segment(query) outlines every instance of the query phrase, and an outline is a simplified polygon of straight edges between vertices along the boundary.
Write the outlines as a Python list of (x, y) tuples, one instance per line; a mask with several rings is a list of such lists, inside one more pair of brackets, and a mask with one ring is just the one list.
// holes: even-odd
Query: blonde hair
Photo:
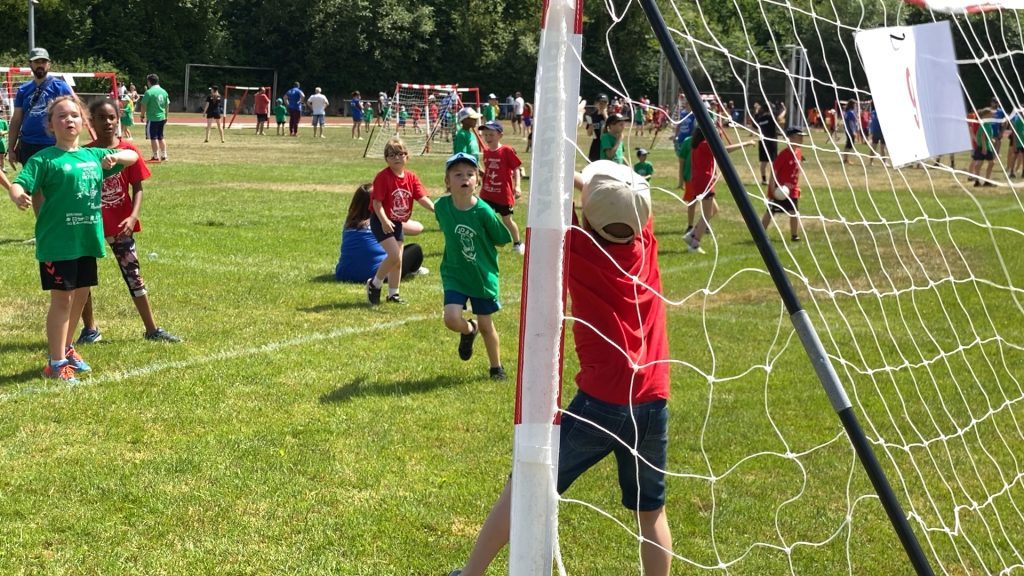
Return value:
[(47, 105), (46, 112), (46, 120), (45, 129), (48, 134), (53, 135), (53, 132), (51, 126), (54, 110), (58, 104), (68, 101), (72, 102), (78, 109), (81, 117), (84, 119), (87, 115), (86, 110), (82, 102), (74, 95), (64, 95), (56, 98)]
[(396, 135), (387, 141), (384, 147), (384, 156), (386, 157), (396, 153), (408, 153), (408, 150), (404, 142)]

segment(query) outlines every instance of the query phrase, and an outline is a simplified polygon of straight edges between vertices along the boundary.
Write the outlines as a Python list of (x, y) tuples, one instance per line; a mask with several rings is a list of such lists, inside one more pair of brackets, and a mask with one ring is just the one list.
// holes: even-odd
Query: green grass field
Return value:
[[(0, 221), (0, 574), (275, 574), (442, 575), (460, 565), (510, 469), (514, 382), (490, 382), (482, 346), (470, 363), (457, 360), (457, 337), (442, 326), (439, 269), (443, 240), (431, 216), (417, 207), (429, 275), (402, 284), (408, 305), (367, 306), (363, 286), (333, 282), (342, 222), (351, 192), (383, 167), (383, 160), (363, 159), (345, 129), (327, 129), (328, 139), (261, 137), (231, 129), (228, 144), (203, 144), (201, 129), (172, 126), (167, 130), (171, 162), (155, 166), (147, 187), (138, 248), (158, 323), (185, 340), (176, 346), (147, 342), (113, 261), (102, 260), (94, 301), (104, 341), (79, 350), (95, 369), (76, 388), (43, 380), (45, 295), (41, 292), (31, 244), (33, 217), (6, 203)], [(1024, 321), (1024, 242), (1021, 199), (1008, 187), (962, 190), (945, 171), (841, 167), (834, 154), (805, 154), (804, 243), (791, 244), (770, 233), (935, 567), (948, 574), (984, 574), (1022, 565), (1024, 476)], [(696, 565), (729, 565), (728, 574), (908, 574), (912, 571), (802, 351), (732, 200), (720, 183), (721, 210), (705, 257), (687, 253), (681, 240), (686, 209), (668, 194), (655, 192), (656, 222), (669, 318), (674, 369), (667, 505), (678, 555), (674, 574), (699, 573)], [(637, 543), (611, 519), (576, 503), (560, 507), (561, 549), (570, 574), (638, 574)], [(501, 254), (504, 311), (497, 315), (505, 366), (515, 375), (522, 259), (507, 247)], [(591, 503), (626, 524), (610, 459), (576, 483), (566, 496)], [(409, 163), (435, 197), (443, 192), (442, 161), (415, 157)], [(673, 188), (676, 168), (671, 149), (655, 149), (656, 186)], [(733, 155), (748, 184), (756, 180), (756, 150)], [(571, 394), (575, 362), (570, 335), (566, 343), (566, 398)], [(528, 193), (515, 217), (524, 226)], [(522, 151), (524, 140), (509, 136), (506, 141)], [(506, 571), (503, 555), (490, 572)]]

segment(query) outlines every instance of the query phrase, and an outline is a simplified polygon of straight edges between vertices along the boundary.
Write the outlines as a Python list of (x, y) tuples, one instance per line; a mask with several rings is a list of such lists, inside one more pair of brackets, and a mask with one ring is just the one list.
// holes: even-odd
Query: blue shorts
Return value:
[(500, 310), (500, 304), (496, 299), (471, 297), (454, 290), (446, 290), (444, 292), (444, 305), (454, 304), (462, 306), (465, 309), (467, 301), (471, 304), (473, 313), (477, 315), (490, 315)]
[(312, 126), (315, 127), (319, 126), (322, 127), (325, 125), (325, 114), (312, 114)]
[(394, 229), (392, 233), (384, 233), (381, 222), (375, 213), (371, 212), (370, 221), (370, 229), (378, 243), (383, 242), (386, 238), (394, 237), (399, 243), (404, 242), (404, 235), (402, 222), (392, 222)]
[[(560, 430), (557, 492), (561, 495), (583, 473), (611, 453), (615, 454), (623, 506), (630, 510), (651, 511), (661, 508), (665, 503), (665, 470), (667, 462), (668, 422), (667, 400), (660, 400), (633, 405), (631, 418), (629, 406), (608, 404), (579, 390), (563, 415)], [(638, 455), (634, 457), (629, 449), (635, 445)]]
[(152, 140), (164, 140), (164, 128), (167, 120), (155, 121), (147, 121), (146, 128), (146, 138)]

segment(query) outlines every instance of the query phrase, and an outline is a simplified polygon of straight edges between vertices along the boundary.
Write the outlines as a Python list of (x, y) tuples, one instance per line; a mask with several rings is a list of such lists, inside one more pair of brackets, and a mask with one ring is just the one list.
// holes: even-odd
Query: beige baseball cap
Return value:
[[(588, 165), (582, 170), (583, 190), (581, 197), (583, 215), (591, 228), (607, 241), (620, 244), (629, 244), (639, 234), (651, 215), (651, 201), (649, 185), (645, 178), (636, 173), (628, 166), (619, 164), (609, 160), (599, 160)], [(623, 236), (621, 232), (627, 229), (631, 231), (628, 235)]]

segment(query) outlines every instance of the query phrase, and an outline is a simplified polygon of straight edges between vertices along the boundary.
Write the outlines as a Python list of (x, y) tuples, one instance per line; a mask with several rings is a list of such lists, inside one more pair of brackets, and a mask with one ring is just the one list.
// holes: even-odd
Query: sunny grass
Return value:
[[(0, 244), (5, 290), (0, 296), (0, 395), (35, 385), (53, 393), (19, 395), (0, 403), (0, 463), (0, 571), (52, 573), (437, 574), (459, 565), (510, 467), (513, 386), (489, 382), (481, 359), (457, 362), (454, 341), (441, 327), (437, 270), (443, 238), (433, 230), (420, 237), (432, 274), (403, 284), (409, 306), (368, 308), (361, 287), (331, 281), (348, 194), (382, 167), (380, 160), (359, 160), (345, 130), (327, 130), (328, 140), (259, 138), (231, 131), (226, 146), (201, 145), (199, 129), (169, 128), (172, 162), (156, 167), (147, 194), (139, 245), (158, 320), (187, 339), (181, 346), (154, 346), (141, 340), (137, 318), (109, 261), (102, 261), (96, 309), (107, 342), (87, 349), (96, 378), (145, 366), (176, 366), (65, 391), (36, 377), (44, 348), (40, 325), (45, 304), (38, 290), (30, 247), (12, 241)], [(847, 483), (855, 495), (870, 492), (828, 406), (796, 344), (790, 339), (766, 386), (763, 370), (711, 385), (686, 367), (674, 368), (670, 458), (677, 472), (717, 476), (751, 453), (784, 453), (774, 422), (795, 452), (821, 447), (798, 460), (769, 455), (753, 458), (716, 483), (684, 478), (670, 480), (669, 509), (679, 554), (706, 564), (745, 554), (732, 573), (788, 572), (788, 556), (765, 548), (746, 549), (751, 541), (778, 542), (776, 515), (787, 543), (826, 540), (844, 521)], [(739, 374), (788, 342), (775, 338), (776, 325), (788, 326), (765, 274), (752, 272), (735, 277), (718, 296), (694, 298), (669, 314), (673, 355), (719, 377)], [(679, 299), (703, 287), (714, 266), (713, 289), (737, 270), (762, 266), (721, 186), (722, 213), (715, 221), (719, 260), (694, 258), (681, 250), (683, 207), (655, 194), (666, 292)], [(636, 565), (636, 543), (606, 519), (569, 503), (561, 508), (562, 550), (571, 569), (580, 574), (626, 573)], [(855, 573), (910, 573), (876, 500), (857, 500), (851, 541)], [(521, 261), (511, 252), (501, 254), (505, 311), (497, 315), (506, 366), (514, 366)], [(820, 547), (797, 546), (792, 555), (799, 574), (846, 572), (846, 533)], [(608, 462), (580, 480), (569, 495), (598, 505), (628, 524), (614, 489), (614, 467)], [(987, 278), (993, 267), (985, 231), (966, 225), (955, 236)], [(331, 333), (347, 326), (354, 332), (221, 361), (204, 361), (218, 353)], [(10, 209), (0, 211), (0, 241), (31, 237), (31, 219)], [(812, 266), (811, 250), (822, 250), (821, 228), (811, 224), (804, 236), (814, 247), (781, 251), (784, 262)], [(411, 164), (434, 195), (441, 192), (439, 161), (415, 158)], [(672, 187), (675, 175), (671, 150), (655, 149), (656, 185)], [(989, 193), (977, 201), (1011, 226), (1015, 200)], [(1019, 286), (1021, 244), (1006, 238), (1004, 257)], [(972, 206), (955, 188), (936, 190), (945, 206)], [(845, 267), (859, 262), (849, 239), (836, 244)], [(875, 411), (882, 399), (867, 381), (860, 400)], [(872, 330), (854, 311), (847, 315), (860, 339)], [(937, 315), (937, 299), (922, 295), (918, 307), (927, 316)], [(1003, 324), (999, 334), (1020, 343), (1020, 325)], [(999, 433), (989, 425), (980, 431), (990, 446), (999, 446)], [(853, 338), (834, 327), (827, 335), (850, 347)], [(878, 195), (880, 209), (895, 214), (893, 199)], [(988, 466), (984, 482), (998, 485), (997, 473)], [(836, 266), (826, 262), (822, 272), (835, 281)], [(566, 374), (575, 372), (575, 355), (567, 354)], [(951, 557), (947, 543), (935, 538), (945, 560)], [(994, 290), (985, 297), (993, 303), (1006, 294)], [(386, 330), (377, 326), (417, 318)], [(988, 537), (967, 525), (974, 540)], [(810, 471), (805, 485), (798, 462)], [(782, 505), (802, 489), (802, 499)], [(677, 573), (693, 572), (679, 561)]]

